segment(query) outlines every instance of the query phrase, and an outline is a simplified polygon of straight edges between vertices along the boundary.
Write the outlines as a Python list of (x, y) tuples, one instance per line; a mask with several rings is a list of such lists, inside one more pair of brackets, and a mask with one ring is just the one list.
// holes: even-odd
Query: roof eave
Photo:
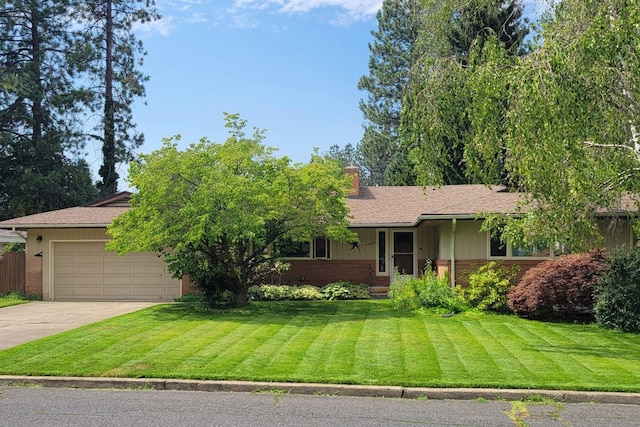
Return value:
[(352, 223), (348, 226), (351, 228), (400, 228), (413, 227), (417, 225), (416, 223)]
[(20, 230), (35, 229), (49, 229), (72, 228), (106, 228), (110, 223), (108, 224), (0, 224), (0, 229)]
[(465, 219), (483, 219), (479, 214), (422, 214), (417, 217), (415, 221), (411, 222), (378, 223), (351, 223), (350, 228), (388, 228), (415, 227), (419, 225), (422, 221), (429, 220)]

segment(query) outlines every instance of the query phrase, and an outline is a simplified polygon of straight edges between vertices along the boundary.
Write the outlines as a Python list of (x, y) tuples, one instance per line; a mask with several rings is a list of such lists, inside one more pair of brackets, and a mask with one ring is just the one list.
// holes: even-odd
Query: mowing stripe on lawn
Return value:
[(275, 380), (297, 379), (295, 374), (313, 342), (323, 328), (316, 319), (309, 318), (304, 321), (299, 317), (294, 317), (285, 325), (270, 339), (258, 347), (241, 363), (232, 372), (233, 376), (257, 377), (261, 376)]
[[(179, 322), (174, 321), (168, 325), (173, 331), (171, 338), (166, 340), (144, 352), (140, 351), (139, 347), (134, 343), (130, 349), (131, 352), (139, 355), (140, 360), (132, 359), (115, 368), (108, 374), (117, 376), (126, 375), (123, 373), (135, 372), (139, 375), (150, 376), (155, 376), (162, 372), (173, 371), (180, 372), (188, 355), (196, 354), (209, 344), (208, 342), (216, 340), (221, 336), (225, 335), (238, 328), (238, 323), (223, 321), (217, 322), (214, 329), (210, 323)], [(194, 357), (189, 357), (193, 363)]]
[(461, 359), (459, 352), (459, 348), (455, 345), (456, 336), (458, 335), (457, 331), (450, 328), (454, 323), (448, 323), (445, 328), (439, 322), (431, 320), (427, 326), (432, 343), (438, 358), (438, 363), (442, 373), (443, 379), (455, 382), (456, 378), (469, 378), (469, 373), (465, 364)]
[(390, 310), (388, 301), (309, 302), (252, 304), (248, 309), (198, 312), (186, 305), (158, 306), (0, 352), (0, 374), (134, 376), (178, 378), (267, 380), (421, 386), (481, 386), (535, 388), (567, 388), (640, 391), (640, 346), (637, 335), (606, 331), (590, 326), (533, 322), (513, 317), (469, 312), (445, 319), (436, 314), (400, 313)]
[(492, 374), (492, 379), (491, 384), (503, 384), (513, 379), (515, 375), (529, 374), (527, 367), (514, 355), (510, 348), (510, 341), (512, 337), (505, 333), (505, 328), (496, 328), (496, 323), (479, 321), (474, 323), (468, 322), (467, 326), (469, 333), (478, 338), (478, 344), (483, 346), (484, 350), (492, 362), (486, 369), (490, 369)]
[(405, 350), (401, 338), (401, 331), (405, 324), (401, 325), (398, 319), (392, 318), (387, 321), (383, 321), (376, 315), (369, 312), (367, 318), (363, 320), (363, 326), (359, 337), (353, 349), (354, 369), (352, 380), (359, 383), (368, 384), (378, 381), (393, 381), (406, 376), (406, 371), (403, 354)]

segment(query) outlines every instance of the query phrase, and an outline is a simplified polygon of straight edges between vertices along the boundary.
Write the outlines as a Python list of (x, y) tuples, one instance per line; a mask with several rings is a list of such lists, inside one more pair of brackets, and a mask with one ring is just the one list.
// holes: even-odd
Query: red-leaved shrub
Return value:
[(559, 258), (545, 261), (528, 270), (520, 281), (511, 291), (508, 298), (508, 305), (516, 314), (537, 318), (560, 317), (568, 319), (583, 318), (585, 313), (592, 314), (594, 306), (594, 286), (606, 268), (605, 255), (601, 250), (593, 252), (567, 255)]

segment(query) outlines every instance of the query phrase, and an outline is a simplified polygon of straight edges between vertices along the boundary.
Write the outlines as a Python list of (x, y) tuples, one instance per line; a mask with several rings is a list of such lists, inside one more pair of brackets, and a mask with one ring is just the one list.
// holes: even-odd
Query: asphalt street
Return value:
[(640, 406), (620, 404), (571, 403), (542, 404), (533, 402), (434, 400), (282, 394), (278, 392), (247, 393), (174, 391), (134, 390), (100, 390), (24, 387), (0, 387), (0, 426), (29, 426), (40, 425), (49, 427), (66, 426), (236, 426), (240, 427), (283, 426), (327, 427), (348, 426), (394, 427), (399, 426), (560, 426), (626, 427), (640, 425)]

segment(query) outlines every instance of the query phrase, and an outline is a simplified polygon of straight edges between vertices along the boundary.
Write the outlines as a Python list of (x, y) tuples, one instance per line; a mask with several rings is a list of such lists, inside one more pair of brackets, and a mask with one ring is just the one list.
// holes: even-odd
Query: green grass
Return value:
[(388, 301), (367, 301), (297, 302), (260, 303), (241, 310), (198, 312), (186, 304), (161, 305), (16, 347), (0, 352), (0, 374), (140, 377), (315, 382), (417, 386), (527, 388), (623, 391), (640, 391), (640, 341), (638, 335), (604, 330), (594, 326), (528, 321), (512, 316), (467, 313), (448, 318), (433, 314), (402, 313), (391, 310)]
[(6, 295), (0, 295), (0, 308), (14, 305), (21, 304), (28, 302), (28, 300), (18, 294), (14, 293)]

